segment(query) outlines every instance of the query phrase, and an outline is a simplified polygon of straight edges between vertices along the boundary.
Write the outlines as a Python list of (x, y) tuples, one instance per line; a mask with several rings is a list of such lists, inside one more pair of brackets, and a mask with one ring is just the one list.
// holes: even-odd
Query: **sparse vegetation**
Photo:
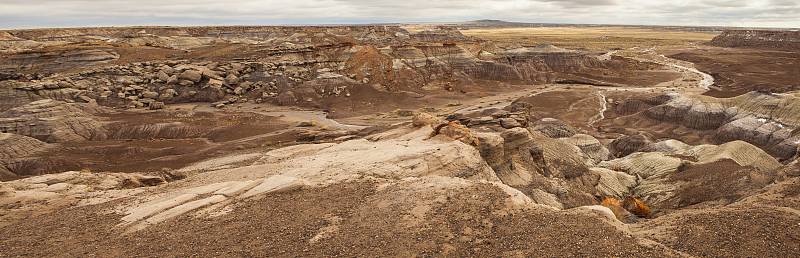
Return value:
[(620, 49), (626, 49), (634, 47), (661, 46), (682, 46), (694, 42), (706, 42), (715, 37), (717, 33), (674, 31), (609, 26), (607, 27), (579, 28), (560, 27), (556, 28), (515, 28), (493, 29), (471, 29), (462, 32), (463, 34), (507, 43), (534, 44), (545, 43), (564, 48), (571, 49), (605, 50)]

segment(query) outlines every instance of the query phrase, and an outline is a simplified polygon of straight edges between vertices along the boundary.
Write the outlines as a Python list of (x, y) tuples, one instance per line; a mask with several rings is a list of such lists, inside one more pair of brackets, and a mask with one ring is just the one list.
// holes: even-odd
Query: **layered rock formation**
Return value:
[(800, 50), (800, 33), (796, 30), (740, 30), (727, 30), (708, 43), (711, 45), (725, 47), (742, 47), (755, 48), (776, 49), (796, 51)]
[[(774, 94), (766, 92), (753, 92), (732, 98), (716, 98), (705, 96), (674, 94), (662, 95), (646, 99), (636, 99), (628, 100), (613, 108), (616, 112), (663, 123), (675, 124), (697, 130), (710, 132), (708, 139), (720, 143), (736, 140), (742, 140), (758, 146), (772, 154), (783, 159), (788, 159), (795, 156), (800, 139), (797, 129), (800, 124), (800, 119), (797, 115), (800, 105), (797, 94)], [(618, 146), (615, 150), (626, 153), (648, 145), (648, 140), (642, 139), (640, 146)], [(623, 116), (617, 120), (621, 121), (629, 119)], [(629, 145), (633, 144), (631, 140), (627, 140)]]
[[(629, 67), (619, 60), (600, 60), (592, 56), (547, 45), (524, 47), (517, 45), (499, 47), (492, 43), (469, 37), (450, 27), (416, 33), (410, 33), (398, 27), (378, 26), (322, 27), (197, 27), (97, 28), (50, 30), (25, 30), (5, 31), (9, 40), (46, 42), (27, 51), (10, 53), (9, 57), (0, 61), (0, 83), (10, 96), (0, 95), (3, 99), (23, 98), (48, 98), (86, 102), (97, 101), (100, 105), (160, 108), (162, 104), (202, 101), (213, 102), (218, 106), (238, 102), (270, 102), (276, 104), (335, 109), (350, 105), (335, 103), (352, 102), (362, 105), (375, 102), (370, 96), (379, 95), (393, 96), (403, 103), (412, 99), (403, 92), (427, 94), (480, 92), (491, 91), (493, 85), (546, 83), (564, 80), (602, 84), (595, 75), (640, 69)], [(153, 61), (135, 62), (138, 50), (153, 56)], [(223, 47), (213, 50), (215, 44)]]
[(17, 134), (32, 137), (45, 142), (75, 142), (107, 138), (107, 133), (99, 121), (94, 120), (90, 114), (101, 112), (101, 108), (96, 105), (89, 104), (67, 103), (49, 99), (37, 101), (0, 113), (0, 132)]
[(87, 68), (107, 64), (112, 61), (118, 60), (120, 56), (112, 49), (70, 49), (72, 50), (40, 51), (32, 51), (16, 54), (11, 57), (0, 62), (0, 72), (15, 72), (29, 70), (39, 70), (56, 71), (73, 70), (81, 68)]

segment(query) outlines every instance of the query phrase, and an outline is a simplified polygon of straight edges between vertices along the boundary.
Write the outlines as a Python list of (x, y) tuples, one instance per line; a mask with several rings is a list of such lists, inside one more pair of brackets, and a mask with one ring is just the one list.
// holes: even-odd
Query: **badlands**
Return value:
[(0, 256), (651, 256), (800, 256), (800, 35), (797, 31), (732, 29), (705, 27), (538, 25), (485, 20), (463, 23), (285, 27), (143, 27), (0, 30), (0, 251)]

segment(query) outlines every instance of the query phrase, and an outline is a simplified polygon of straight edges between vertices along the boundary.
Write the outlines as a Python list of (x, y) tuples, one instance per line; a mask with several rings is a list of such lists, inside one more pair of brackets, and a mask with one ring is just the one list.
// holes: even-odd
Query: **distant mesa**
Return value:
[(795, 51), (800, 50), (800, 31), (782, 30), (727, 30), (708, 43), (713, 46), (728, 47), (763, 48)]

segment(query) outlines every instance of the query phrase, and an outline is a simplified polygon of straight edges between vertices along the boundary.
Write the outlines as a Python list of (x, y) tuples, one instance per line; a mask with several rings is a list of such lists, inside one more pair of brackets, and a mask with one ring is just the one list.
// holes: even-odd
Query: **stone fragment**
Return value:
[(631, 196), (627, 196), (624, 200), (622, 204), (622, 208), (623, 207), (630, 212), (640, 217), (646, 217), (650, 214), (650, 210), (648, 206), (646, 204)]
[(156, 77), (159, 81), (164, 82), (168, 82), (170, 75), (168, 75), (163, 69), (156, 74)]
[(222, 81), (215, 79), (210, 79), (208, 83), (207, 82), (206, 87), (210, 87), (211, 89), (218, 90), (222, 89), (222, 88), (224, 84)]
[(225, 82), (226, 82), (230, 85), (235, 85), (239, 84), (239, 79), (236, 75), (230, 74), (225, 78)]
[(155, 102), (151, 102), (150, 106), (149, 104), (149, 109), (153, 110), (162, 109), (166, 106), (165, 105), (164, 102), (159, 102), (153, 101)]
[(195, 70), (185, 70), (179, 77), (179, 79), (187, 80), (191, 81), (195, 83), (200, 82), (203, 74), (199, 71)]
[(522, 123), (521, 125), (516, 119), (510, 118), (500, 118), (500, 125), (504, 128), (508, 128), (506, 129), (517, 127), (522, 127)]
[(178, 84), (180, 81), (177, 75), (173, 75), (169, 77), (168, 78), (166, 81), (167, 84)]
[(143, 98), (155, 99), (158, 98), (159, 94), (157, 92), (149, 91), (145, 91), (141, 94)]

